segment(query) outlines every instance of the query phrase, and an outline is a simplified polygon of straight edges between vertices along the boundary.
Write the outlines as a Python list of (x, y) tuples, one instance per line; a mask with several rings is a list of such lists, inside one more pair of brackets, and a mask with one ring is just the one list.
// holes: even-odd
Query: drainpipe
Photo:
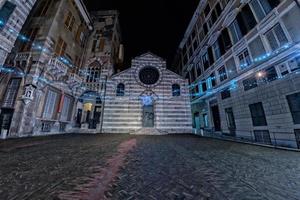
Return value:
[(102, 104), (101, 119), (100, 134), (102, 133), (103, 122), (104, 110), (106, 95), (106, 89), (107, 81), (108, 77), (106, 75), (105, 77), (104, 92), (103, 96), (104, 96)]

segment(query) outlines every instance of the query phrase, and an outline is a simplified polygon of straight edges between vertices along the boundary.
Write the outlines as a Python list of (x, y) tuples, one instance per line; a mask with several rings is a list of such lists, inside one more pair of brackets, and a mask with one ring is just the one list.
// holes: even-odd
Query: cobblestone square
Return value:
[(95, 135), (89, 136), (71, 135), (0, 141), (0, 199), (120, 199), (238, 199), (249, 199), (296, 200), (300, 199), (300, 153), (266, 148), (187, 135), (161, 136), (133, 136), (117, 135)]

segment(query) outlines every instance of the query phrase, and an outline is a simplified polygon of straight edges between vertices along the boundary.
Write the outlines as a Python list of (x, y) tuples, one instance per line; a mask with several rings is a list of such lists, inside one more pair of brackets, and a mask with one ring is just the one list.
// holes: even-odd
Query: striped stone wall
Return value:
[[(142, 124), (142, 119), (143, 103), (140, 97), (146, 93), (150, 95), (154, 98), (154, 128), (163, 133), (192, 133), (192, 126), (191, 109), (188, 89), (187, 87), (188, 83), (178, 75), (166, 69), (166, 64), (164, 60), (150, 53), (148, 53), (136, 58), (132, 62), (132, 67), (110, 78), (107, 83), (103, 122), (103, 128), (102, 132), (107, 133), (132, 133), (138, 130), (143, 129)], [(145, 66), (153, 66), (160, 70), (160, 79), (157, 85), (149, 87), (145, 86), (138, 81), (138, 71)], [(175, 83), (180, 85), (181, 89), (181, 96), (177, 97), (172, 97), (172, 84), (176, 84)], [(116, 96), (116, 88), (119, 83), (125, 84), (125, 96), (121, 97)]]

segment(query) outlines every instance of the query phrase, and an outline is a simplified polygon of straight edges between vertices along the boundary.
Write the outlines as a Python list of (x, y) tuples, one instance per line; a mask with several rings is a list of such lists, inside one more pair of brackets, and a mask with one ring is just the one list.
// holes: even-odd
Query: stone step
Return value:
[(164, 131), (161, 131), (155, 128), (144, 128), (140, 129), (134, 132), (130, 133), (132, 135), (167, 135), (168, 133)]

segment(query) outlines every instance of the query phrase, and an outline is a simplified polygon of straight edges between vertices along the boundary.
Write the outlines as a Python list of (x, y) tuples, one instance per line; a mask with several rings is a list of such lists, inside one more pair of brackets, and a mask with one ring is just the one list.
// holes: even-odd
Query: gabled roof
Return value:
[(163, 57), (158, 56), (155, 54), (149, 51), (145, 53), (140, 55), (140, 56), (135, 57), (133, 60), (146, 57), (150, 57), (158, 59), (162, 61), (165, 61), (165, 59), (161, 58)]

